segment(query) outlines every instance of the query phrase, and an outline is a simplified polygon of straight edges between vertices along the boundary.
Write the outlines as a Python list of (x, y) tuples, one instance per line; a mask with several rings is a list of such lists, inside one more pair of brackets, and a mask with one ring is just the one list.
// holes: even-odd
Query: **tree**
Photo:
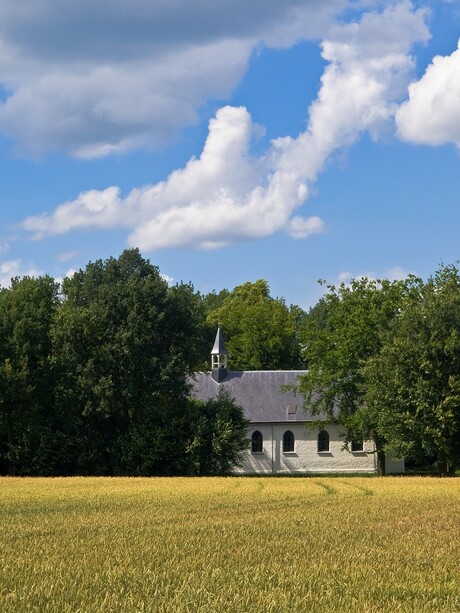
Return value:
[(228, 298), (230, 294), (229, 290), (224, 288), (219, 292), (213, 291), (207, 294), (202, 297), (203, 304), (205, 308), (207, 313), (211, 313), (221, 307), (226, 298)]
[(226, 475), (236, 466), (240, 465), (242, 452), (247, 449), (248, 443), (246, 430), (249, 422), (245, 419), (243, 409), (237, 405), (229, 395), (227, 391), (222, 388), (217, 397), (204, 402), (191, 398), (189, 400), (187, 415), (188, 439), (186, 451), (189, 473), (197, 475)]
[(327, 419), (341, 423), (347, 428), (345, 445), (352, 440), (373, 437), (377, 448), (379, 472), (384, 473), (384, 447), (385, 441), (379, 428), (379, 421), (376, 415), (365, 402), (369, 383), (366, 367), (370, 359), (379, 354), (386, 332), (399, 312), (406, 295), (412, 291), (415, 279), (391, 282), (387, 280), (376, 281), (365, 278), (352, 280), (350, 285), (328, 286), (328, 292), (306, 318), (303, 335), (304, 347), (303, 354), (308, 370), (301, 379), (300, 388), (306, 399), (306, 404), (312, 413)]
[(199, 298), (190, 286), (168, 287), (157, 268), (142, 258), (137, 250), (126, 250), (119, 257), (93, 263), (63, 282), (63, 300), (54, 329), (54, 349), (61, 377), (56, 392), (57, 402), (61, 411), (67, 410), (71, 431), (68, 438), (72, 441), (74, 471), (79, 473), (102, 474), (168, 474), (184, 472), (184, 441), (182, 437), (182, 425), (188, 391), (188, 375), (193, 368), (197, 343), (204, 317)]
[(202, 296), (196, 292), (191, 284), (180, 283), (168, 289), (168, 319), (165, 323), (177, 336), (176, 341), (180, 347), (186, 367), (189, 372), (195, 372), (205, 370), (210, 366), (207, 357), (215, 335), (215, 329), (210, 328), (206, 318), (207, 312)]
[(209, 312), (208, 319), (214, 330), (219, 323), (224, 328), (227, 349), (233, 370), (290, 369), (301, 367), (302, 363), (298, 332), (303, 312), (298, 306), (288, 307), (282, 299), (271, 297), (267, 281), (259, 280), (254, 283), (248, 282), (236, 287), (233, 291), (213, 301), (221, 306)]
[(369, 408), (379, 419), (379, 430), (385, 439), (385, 449), (397, 456), (421, 461), (433, 457), (439, 473), (452, 473), (460, 459), (460, 275), (456, 266), (444, 266), (425, 284), (418, 282), (417, 291), (409, 295), (380, 352), (369, 363), (366, 374), (370, 382), (366, 396), (366, 402)]
[(39, 278), (12, 279), (11, 288), (0, 290), (0, 470), (9, 474), (42, 474), (54, 447), (51, 353), (51, 326), (58, 303), (57, 285), (51, 277), (44, 276)]

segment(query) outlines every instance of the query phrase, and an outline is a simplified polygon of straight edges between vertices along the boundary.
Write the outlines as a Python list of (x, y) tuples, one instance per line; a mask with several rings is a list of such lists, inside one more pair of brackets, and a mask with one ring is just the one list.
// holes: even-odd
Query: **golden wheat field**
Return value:
[(427, 478), (227, 478), (111, 478), (0, 479), (0, 612), (171, 612), (273, 612), (396, 611), (435, 612), (460, 611), (460, 480)]

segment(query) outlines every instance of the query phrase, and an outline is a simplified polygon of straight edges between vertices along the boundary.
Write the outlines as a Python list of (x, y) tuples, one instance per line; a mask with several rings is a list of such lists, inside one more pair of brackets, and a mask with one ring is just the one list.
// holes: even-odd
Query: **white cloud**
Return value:
[(74, 268), (69, 268), (64, 275), (65, 278), (70, 278), (74, 276), (76, 274), (77, 270)]
[(60, 205), (53, 214), (27, 218), (21, 227), (33, 233), (34, 238), (42, 238), (47, 235), (63, 233), (73, 229), (126, 227), (131, 229), (129, 244), (148, 250), (185, 246), (211, 250), (236, 241), (267, 236), (285, 227), (296, 239), (322, 230), (322, 223), (319, 217), (290, 219), (291, 214), (303, 201), (307, 194), (304, 178), (299, 172), (283, 167), (286, 147), (281, 141), (276, 142), (271, 153), (263, 158), (252, 158), (249, 152), (251, 137), (255, 129), (248, 112), (245, 108), (225, 107), (219, 110), (215, 118), (210, 121), (209, 134), (200, 158), (192, 158), (185, 167), (172, 173), (166, 181), (134, 190), (123, 200), (117, 187), (82, 193), (76, 200)]
[(440, 145), (448, 143), (453, 143), (460, 148), (460, 115), (459, 111), (460, 91), (460, 47), (449, 56), (435, 56), (422, 78), (409, 86), (409, 98), (398, 111), (396, 116), (399, 136), (403, 139), (417, 144)]
[(72, 250), (74, 251), (63, 252), (57, 255), (57, 260), (60, 262), (64, 263), (79, 256), (81, 252), (77, 250)]
[(374, 278), (373, 273), (367, 274), (361, 274), (355, 275), (349, 271), (341, 271), (337, 276), (333, 284), (338, 285), (344, 284), (347, 285), (350, 283), (353, 278)]
[(392, 281), (401, 280), (407, 279), (410, 275), (417, 276), (417, 273), (414, 271), (407, 270), (401, 267), (396, 266), (389, 269), (387, 269), (383, 277)]
[(289, 235), (296, 239), (302, 239), (316, 233), (322, 233), (324, 230), (324, 222), (320, 217), (314, 216), (309, 218), (305, 218), (298, 216), (294, 216), (289, 221), (287, 228)]
[(410, 48), (414, 42), (427, 39), (429, 35), (425, 22), (426, 11), (420, 10), (414, 11), (410, 2), (402, 2), (391, 6), (382, 13), (367, 13), (360, 22), (334, 28), (334, 39), (323, 42), (323, 56), (329, 63), (322, 78), (322, 87), (316, 100), (310, 110), (310, 121), (314, 137), (326, 154), (333, 148), (351, 144), (364, 129), (375, 135), (387, 120), (392, 119), (394, 112), (412, 74), (414, 63), (410, 53)]
[(354, 274), (348, 271), (343, 271), (338, 274), (334, 282), (335, 286), (340, 284), (349, 285), (352, 279), (368, 279), (372, 280), (383, 279), (387, 279), (390, 281), (398, 281), (406, 279), (412, 275), (416, 275), (416, 273), (412, 271), (406, 270), (401, 267), (396, 266), (386, 269), (381, 275), (373, 271)]
[(0, 262), (0, 287), (9, 287), (11, 283), (11, 279), (17, 277), (22, 277), (26, 276), (33, 277), (38, 277), (44, 273), (32, 265), (24, 262), (20, 259), (16, 259), (14, 260)]
[(133, 190), (123, 199), (117, 187), (82, 193), (73, 201), (62, 204), (52, 213), (26, 219), (21, 225), (37, 238), (83, 228), (104, 229), (122, 227), (129, 229), (129, 244), (147, 251), (171, 247), (216, 248), (238, 241), (268, 236), (283, 229), (295, 238), (304, 238), (313, 233), (323, 231), (324, 225), (319, 217), (302, 217), (295, 213), (308, 197), (309, 189), (331, 155), (338, 149), (349, 146), (365, 131), (377, 136), (383, 124), (393, 119), (394, 112), (412, 73), (413, 61), (409, 54), (412, 43), (428, 38), (424, 11), (414, 10), (410, 2), (402, 2), (381, 12), (365, 14), (360, 22), (334, 27), (329, 39), (322, 43), (323, 57), (328, 61), (317, 97), (310, 108), (307, 129), (296, 138), (285, 137), (274, 140), (264, 157), (251, 156), (251, 141), (260, 130), (253, 124), (246, 108), (222, 107), (210, 122), (208, 136), (200, 157), (191, 159), (184, 168), (173, 172), (165, 181)]
[(174, 282), (174, 278), (166, 274), (161, 274), (161, 276), (168, 285), (170, 287), (172, 286)]
[(0, 82), (9, 96), (0, 106), (0, 132), (9, 135), (22, 153), (37, 155), (57, 150), (81, 157), (99, 157), (140, 147), (155, 148), (169, 141), (179, 130), (195, 121), (198, 109), (209, 98), (225, 99), (244, 75), (252, 51), (261, 45), (287, 48), (299, 40), (323, 36), (336, 16), (346, 5), (349, 0), (251, 0), (202, 0), (193, 3), (188, 0), (139, 0), (134, 8), (130, 0), (85, 0), (63, 3), (59, 0), (3, 0), (0, 4)]
[(39, 216), (28, 218), (23, 222), (22, 227), (34, 233), (34, 238), (40, 239), (47, 235), (60, 234), (71, 230), (92, 227), (107, 229), (123, 224), (123, 212), (121, 200), (119, 196), (119, 187), (110, 187), (102, 191), (92, 190), (81, 193), (76, 200), (59, 205), (51, 217), (45, 213)]

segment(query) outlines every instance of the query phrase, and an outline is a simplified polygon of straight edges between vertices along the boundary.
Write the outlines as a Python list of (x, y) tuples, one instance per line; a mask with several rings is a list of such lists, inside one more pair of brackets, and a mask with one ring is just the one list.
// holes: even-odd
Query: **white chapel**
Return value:
[[(217, 396), (219, 389), (223, 386), (238, 405), (242, 407), (246, 418), (250, 423), (248, 431), (249, 445), (241, 466), (235, 468), (234, 472), (246, 474), (356, 473), (377, 473), (377, 454), (372, 440), (356, 442), (344, 447), (344, 427), (338, 424), (325, 422), (318, 428), (307, 427), (309, 422), (317, 422), (319, 417), (310, 415), (304, 409), (304, 398), (295, 390), (299, 377), (306, 371), (230, 371), (227, 367), (227, 353), (221, 328), (219, 327), (211, 354), (211, 372), (195, 373), (192, 390), (192, 394), (195, 398), (206, 401)], [(386, 474), (404, 472), (404, 462), (386, 457)]]

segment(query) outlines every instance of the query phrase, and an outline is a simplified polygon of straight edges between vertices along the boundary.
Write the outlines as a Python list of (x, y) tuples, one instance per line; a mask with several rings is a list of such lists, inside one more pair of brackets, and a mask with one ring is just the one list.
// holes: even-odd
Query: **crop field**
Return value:
[(0, 612), (119, 612), (217, 612), (314, 612), (379, 611), (442, 612), (460, 611), (460, 480), (427, 478), (228, 478), (132, 478), (0, 479)]

